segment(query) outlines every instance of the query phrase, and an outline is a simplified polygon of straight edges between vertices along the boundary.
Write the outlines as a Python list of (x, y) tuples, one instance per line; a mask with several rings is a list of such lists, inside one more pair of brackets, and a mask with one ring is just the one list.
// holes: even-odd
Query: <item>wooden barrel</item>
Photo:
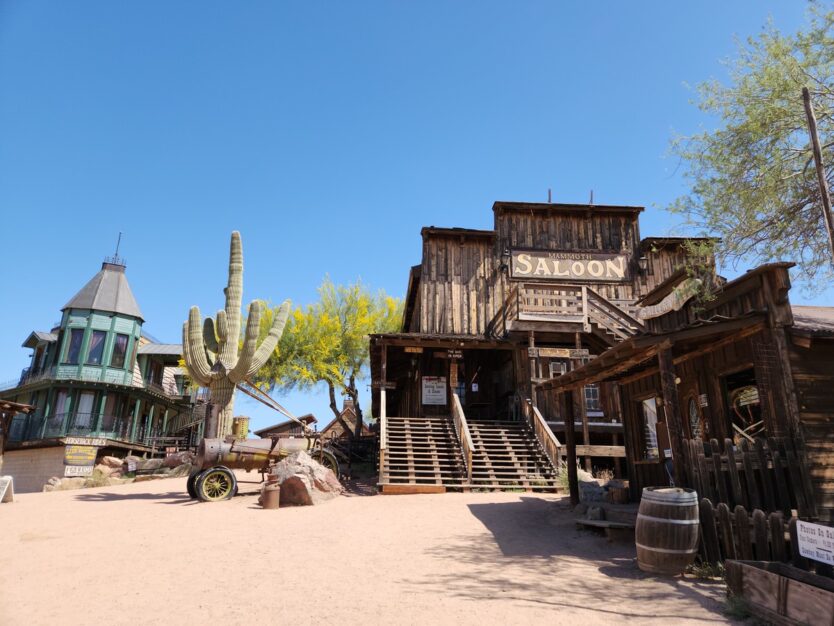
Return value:
[(235, 440), (244, 440), (248, 438), (249, 426), (249, 417), (239, 416), (232, 419), (232, 435)]
[(699, 515), (697, 494), (694, 490), (671, 487), (648, 487), (643, 489), (636, 525), (635, 535), (639, 569), (647, 572), (670, 575), (680, 574), (693, 562), (698, 549), (699, 533)]

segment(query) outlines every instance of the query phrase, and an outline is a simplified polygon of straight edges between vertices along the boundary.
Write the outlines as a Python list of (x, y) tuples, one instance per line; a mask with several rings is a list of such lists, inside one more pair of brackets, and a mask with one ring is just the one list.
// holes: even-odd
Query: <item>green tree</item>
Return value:
[[(369, 334), (398, 331), (402, 316), (402, 300), (386, 295), (383, 291), (373, 295), (361, 281), (345, 286), (335, 284), (327, 277), (319, 288), (319, 301), (304, 308), (296, 308), (291, 314), (277, 350), (257, 375), (254, 382), (270, 389), (277, 388), (284, 392), (295, 389), (310, 391), (322, 384), (328, 389), (330, 409), (341, 422), (337, 393), (346, 395), (353, 400), (357, 415), (354, 436), (360, 436), (363, 418), (359, 397), (359, 381), (367, 377), (369, 362)], [(270, 314), (261, 320), (263, 333), (269, 328), (270, 319)], [(348, 425), (342, 422), (343, 427), (350, 433)]]
[(682, 160), (685, 175), (691, 182), (691, 191), (673, 204), (672, 210), (686, 216), (687, 222), (703, 235), (721, 238), (716, 251), (720, 262), (765, 262), (787, 259), (798, 263), (797, 277), (809, 286), (834, 275), (822, 216), (820, 198), (802, 99), (802, 86), (807, 86), (812, 94), (829, 181), (834, 160), (834, 11), (824, 12), (811, 3), (807, 28), (792, 35), (782, 35), (770, 22), (760, 35), (739, 43), (737, 58), (729, 62), (729, 85), (715, 80), (699, 84), (697, 104), (702, 111), (721, 120), (717, 129), (673, 140), (673, 150)]

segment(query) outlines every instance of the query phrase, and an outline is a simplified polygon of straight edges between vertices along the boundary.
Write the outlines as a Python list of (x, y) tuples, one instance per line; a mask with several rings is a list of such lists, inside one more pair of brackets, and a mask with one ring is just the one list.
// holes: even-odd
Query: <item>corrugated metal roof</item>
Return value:
[(173, 344), (149, 343), (141, 346), (138, 350), (138, 354), (143, 355), (173, 355), (182, 356), (182, 344)]
[(810, 306), (803, 306), (791, 305), (794, 321), (793, 328), (806, 331), (816, 335), (834, 335), (834, 307)]
[(60, 310), (72, 309), (88, 309), (115, 313), (135, 317), (145, 321), (131, 290), (125, 274), (125, 267), (120, 265), (104, 263), (101, 270)]

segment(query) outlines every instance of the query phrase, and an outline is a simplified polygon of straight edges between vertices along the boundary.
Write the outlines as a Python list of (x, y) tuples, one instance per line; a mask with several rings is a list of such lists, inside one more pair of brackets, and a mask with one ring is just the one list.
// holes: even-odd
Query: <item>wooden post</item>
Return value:
[[(579, 392), (580, 396), (579, 401), (580, 415), (582, 424), (583, 444), (588, 451), (590, 444), (590, 439), (586, 400), (585, 387), (580, 387)], [(592, 473), (592, 458), (588, 455), (584, 455), (584, 465), (587, 472)], [(582, 341), (581, 334), (577, 332), (575, 335), (575, 346), (577, 350), (582, 350)], [(581, 367), (582, 363), (582, 359), (577, 357), (574, 361), (574, 367)]]
[(681, 418), (675, 376), (671, 346), (666, 345), (658, 351), (658, 361), (664, 407), (664, 412), (668, 429), (673, 458), (673, 474), (675, 485), (681, 487), (685, 484), (683, 465), (684, 461)]
[[(538, 358), (530, 356), (529, 359), (529, 370), (530, 377), (529, 386), (529, 393), (533, 406), (537, 406), (534, 389), (535, 389), (534, 379), (538, 373)], [(528, 345), (529, 348), (535, 348), (535, 335), (534, 331), (530, 331)]]
[(834, 219), (831, 212), (831, 202), (825, 174), (818, 134), (815, 115), (811, 104), (809, 91), (807, 87), (803, 87), (802, 91), (805, 110), (809, 128), (809, 133), (811, 138), (813, 155), (815, 163), (822, 204), (822, 209), (830, 246), (832, 251), (832, 263), (834, 263)]
[(579, 504), (579, 497), (578, 482), (576, 462), (576, 448), (575, 439), (573, 394), (572, 390), (568, 389), (562, 394), (564, 405), (565, 436), (566, 442), (566, 459), (569, 487), (571, 505), (575, 506)]

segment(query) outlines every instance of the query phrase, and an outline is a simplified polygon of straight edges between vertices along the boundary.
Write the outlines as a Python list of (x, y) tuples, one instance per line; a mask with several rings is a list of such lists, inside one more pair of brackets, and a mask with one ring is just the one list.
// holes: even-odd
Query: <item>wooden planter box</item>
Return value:
[(801, 624), (830, 626), (834, 621), (834, 579), (827, 578), (798, 569), (785, 563), (765, 561), (745, 561), (727, 560), (725, 563), (727, 582), (732, 593), (745, 599), (752, 613), (759, 617), (774, 623), (788, 625)]

